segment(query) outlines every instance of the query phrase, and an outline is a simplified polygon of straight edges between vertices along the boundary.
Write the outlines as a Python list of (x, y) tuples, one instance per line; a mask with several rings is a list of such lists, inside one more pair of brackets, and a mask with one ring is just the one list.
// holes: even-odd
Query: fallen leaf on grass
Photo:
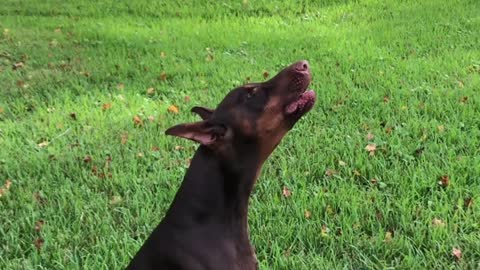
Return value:
[(115, 195), (111, 197), (110, 202), (109, 200), (110, 205), (114, 205), (118, 204), (122, 202), (122, 197), (120, 196)]
[(285, 186), (284, 185), (282, 193), (284, 197), (288, 198), (289, 197), (292, 195), (292, 192)]
[(70, 116), (73, 120), (77, 120), (77, 116), (75, 112), (72, 112), (69, 114)]
[(387, 231), (385, 234), (384, 242), (386, 242), (387, 243), (392, 241), (393, 239), (393, 233), (391, 231)]
[(264, 79), (268, 78), (269, 76), (269, 72), (265, 71), (264, 70), (263, 75)]
[(304, 215), (306, 219), (310, 219), (311, 215), (311, 212), (309, 210), (305, 210), (304, 213)]
[(166, 72), (162, 72), (159, 77), (160, 80), (165, 81), (167, 79), (167, 75)]
[(452, 250), (452, 254), (457, 261), (461, 260), (462, 255), (462, 251), (461, 250), (457, 248), (453, 248)]
[(444, 125), (441, 125), (437, 126), (437, 128), (439, 133), (443, 133), (445, 130), (445, 129)]
[(4, 194), (8, 193), (7, 192), (10, 188), (12, 183), (10, 179), (7, 179), (4, 184), (0, 189), (0, 196), (1, 198)]
[(165, 58), (166, 55), (165, 52), (162, 51), (160, 54), (161, 59), (162, 58)]
[(90, 163), (92, 161), (92, 157), (90, 155), (86, 155), (83, 160), (85, 164), (86, 163)]
[(179, 113), (179, 111), (178, 107), (175, 106), (175, 105), (171, 105), (168, 107), (168, 111), (172, 113), (176, 113), (175, 114)]
[(46, 204), (47, 200), (41, 193), (37, 191), (38, 192), (34, 192), (33, 195), (34, 200), (39, 204), (42, 205)]
[(473, 205), (473, 198), (471, 197), (467, 198), (464, 201), (464, 207), (467, 208), (467, 209), (472, 207)]
[(383, 102), (386, 103), (390, 102), (389, 101), (389, 97), (388, 96), (384, 96), (383, 98)]
[(174, 150), (179, 151), (179, 150), (183, 150), (185, 148), (182, 146), (178, 146), (178, 145), (174, 147)]
[(44, 240), (42, 238), (38, 238), (34, 241), (34, 245), (38, 252), (39, 250), (40, 252), (40, 250), (44, 243)]
[(137, 115), (136, 114), (133, 118), (134, 126), (139, 127), (143, 126), (143, 120)]
[(329, 177), (334, 175), (337, 174), (337, 171), (333, 169), (330, 169), (330, 168), (326, 170), (325, 175)]
[(371, 133), (370, 132), (366, 135), (366, 139), (370, 141), (371, 140), (373, 140), (375, 136)]
[(468, 96), (463, 96), (460, 100), (459, 102), (462, 104), (463, 104), (467, 103), (468, 99)]
[(4, 110), (1, 106), (0, 108), (0, 113), (1, 115), (4, 111)]
[(321, 236), (324, 237), (328, 237), (328, 234), (330, 230), (329, 229), (324, 223), (321, 228)]
[(161, 149), (157, 146), (154, 146), (150, 149), (154, 152), (156, 152), (160, 150)]
[(12, 67), (13, 70), (17, 70), (24, 67), (24, 63), (22, 62), (16, 62), (18, 63), (14, 63)]
[(155, 89), (153, 87), (149, 87), (151, 88), (148, 88), (146, 92), (148, 96), (149, 95), (153, 95), (155, 93)]
[(445, 225), (445, 224), (442, 220), (437, 218), (433, 218), (432, 222), (432, 226), (435, 227), (444, 227)]
[(41, 219), (37, 221), (36, 220), (35, 226), (35, 230), (36, 232), (40, 232), (45, 222), (43, 221), (45, 220), (41, 220)]
[(111, 109), (112, 105), (111, 103), (104, 103), (102, 106), (102, 110), (105, 111)]
[(120, 137), (121, 137), (121, 144), (126, 144), (128, 140), (128, 133), (122, 133)]
[(377, 150), (376, 144), (368, 144), (365, 148), (366, 151), (368, 151), (370, 156), (371, 156), (375, 155), (375, 151)]
[(440, 177), (440, 182), (439, 180), (438, 184), (443, 187), (447, 187), (449, 184), (449, 182), (450, 180), (448, 175), (444, 175)]
[(48, 141), (44, 141), (39, 143), (36, 145), (40, 148), (43, 148), (47, 146), (48, 146), (49, 142)]

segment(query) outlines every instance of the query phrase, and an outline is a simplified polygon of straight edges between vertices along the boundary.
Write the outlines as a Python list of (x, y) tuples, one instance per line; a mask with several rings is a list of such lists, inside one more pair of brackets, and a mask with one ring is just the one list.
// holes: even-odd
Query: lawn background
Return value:
[[(228, 90), (247, 81), (262, 81), (293, 61), (303, 59), (310, 60), (313, 76), (312, 87), (318, 94), (317, 106), (286, 137), (268, 161), (252, 195), (249, 219), (252, 240), (262, 269), (480, 269), (480, 59), (480, 1), (292, 1), (129, 1), (24, 1), (2, 0), (0, 11), (0, 269), (122, 269), (162, 218), (178, 187), (196, 146), (193, 142), (164, 136), (164, 130), (175, 124), (198, 119), (188, 111), (194, 105), (215, 106)], [(463, 252), (459, 261), (451, 254), (455, 247)], [(372, 156), (364, 147), (375, 143), (376, 150)], [(448, 178), (448, 185), (438, 185), (441, 177)], [(288, 198), (282, 194), (285, 187), (293, 193)]]

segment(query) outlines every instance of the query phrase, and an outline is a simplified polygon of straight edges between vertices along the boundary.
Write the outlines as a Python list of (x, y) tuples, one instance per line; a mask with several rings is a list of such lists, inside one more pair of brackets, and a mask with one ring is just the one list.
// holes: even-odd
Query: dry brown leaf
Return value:
[(337, 172), (336, 170), (332, 169), (331, 170), (330, 168), (326, 170), (325, 175), (328, 176), (332, 176), (336, 174)]
[(86, 155), (83, 160), (85, 164), (86, 163), (90, 163), (92, 161), (92, 157), (90, 155)]
[(72, 112), (69, 114), (70, 116), (73, 120), (77, 120), (77, 116), (75, 112)]
[(444, 125), (439, 125), (437, 128), (439, 133), (443, 133), (445, 130), (445, 129)]
[(311, 212), (309, 210), (305, 210), (304, 213), (304, 215), (306, 219), (310, 219), (311, 215)]
[(387, 243), (392, 241), (393, 239), (393, 233), (391, 231), (387, 231), (385, 234), (384, 242), (386, 242)]
[(133, 118), (134, 125), (137, 127), (143, 126), (143, 120), (137, 115), (136, 114)]
[(444, 227), (445, 225), (445, 224), (442, 220), (437, 218), (433, 218), (432, 223), (433, 227)]
[(178, 146), (176, 146), (173, 148), (177, 151), (182, 150), (185, 148), (182, 146), (177, 145)]
[(102, 106), (102, 110), (105, 111), (111, 109), (112, 105), (111, 103), (104, 103)]
[(121, 144), (126, 144), (128, 140), (128, 133), (122, 133), (120, 136), (121, 140)]
[(179, 111), (178, 107), (175, 106), (175, 105), (171, 105), (168, 107), (168, 111), (172, 113), (176, 113), (175, 114), (179, 113)]
[(324, 223), (321, 228), (321, 236), (324, 237), (328, 237), (328, 234), (330, 230), (329, 229)]
[(114, 205), (118, 204), (122, 202), (122, 197), (117, 195), (115, 195), (111, 197), (110, 202), (109, 200), (110, 205)]
[(386, 103), (390, 102), (389, 101), (389, 97), (388, 96), (384, 96), (383, 98), (383, 102)]
[(40, 148), (43, 148), (47, 146), (48, 146), (49, 142), (48, 144), (48, 141), (44, 141), (39, 143), (36, 145)]
[(160, 150), (161, 149), (157, 146), (154, 146), (150, 149), (154, 152), (156, 152)]
[(458, 248), (453, 248), (452, 250), (452, 254), (457, 261), (461, 260), (462, 256), (462, 251)]
[(0, 197), (1, 197), (5, 194), (6, 194), (9, 189), (10, 189), (12, 182), (10, 179), (7, 179), (2, 187), (0, 187)]
[(439, 181), (438, 184), (443, 187), (447, 187), (449, 184), (449, 182), (450, 180), (448, 175), (445, 175), (441, 176)]
[(468, 99), (468, 96), (463, 96), (462, 99), (461, 97), (459, 102), (462, 104), (463, 104), (467, 103)]
[(44, 243), (44, 240), (42, 238), (38, 238), (34, 241), (34, 245), (38, 252), (39, 250), (40, 252), (40, 250)]
[(292, 195), (292, 192), (285, 186), (284, 185), (282, 193), (284, 197), (288, 198), (289, 197)]
[(269, 76), (269, 72), (265, 71), (264, 70), (263, 75), (264, 79), (268, 78)]
[(374, 178), (373, 177), (370, 181), (373, 185), (374, 183), (374, 185), (378, 183), (378, 180)]
[(45, 222), (43, 221), (45, 220), (41, 220), (41, 219), (37, 221), (36, 220), (35, 226), (35, 230), (36, 232), (40, 232)]
[(47, 200), (42, 194), (41, 196), (41, 193), (37, 191), (38, 192), (34, 192), (33, 195), (34, 200), (39, 204), (42, 205), (46, 204)]
[(149, 87), (151, 88), (148, 88), (146, 92), (148, 96), (149, 95), (153, 95), (155, 93), (155, 89), (153, 87)]
[(467, 208), (467, 209), (472, 207), (473, 205), (473, 198), (471, 197), (467, 198), (464, 201), (464, 207)]
[(375, 155), (375, 151), (377, 150), (376, 144), (368, 144), (365, 148), (366, 151), (368, 151), (370, 156), (371, 156)]
[(22, 62), (16, 62), (18, 63), (14, 63), (12, 67), (13, 70), (17, 70), (24, 67), (24, 63)]

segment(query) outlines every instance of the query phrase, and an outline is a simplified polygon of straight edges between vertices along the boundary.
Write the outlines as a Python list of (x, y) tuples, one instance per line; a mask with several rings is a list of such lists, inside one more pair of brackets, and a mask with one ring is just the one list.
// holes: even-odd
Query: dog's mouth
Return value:
[(300, 117), (312, 109), (315, 103), (316, 99), (316, 95), (313, 90), (307, 89), (311, 81), (311, 75), (309, 67), (308, 62), (304, 61), (300, 61), (292, 66), (294, 67), (292, 71), (294, 76), (291, 81), (290, 86), (289, 92), (295, 93), (293, 99), (289, 101), (285, 107), (285, 111), (286, 115)]
[(287, 104), (285, 108), (285, 113), (288, 115), (300, 117), (302, 116), (312, 109), (315, 103), (316, 99), (316, 93), (312, 90), (307, 90), (305, 89), (294, 100)]

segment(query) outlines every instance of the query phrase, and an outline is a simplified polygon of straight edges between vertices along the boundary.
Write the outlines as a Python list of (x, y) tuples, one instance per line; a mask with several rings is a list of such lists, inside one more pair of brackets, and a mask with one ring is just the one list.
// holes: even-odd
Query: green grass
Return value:
[[(318, 96), (318, 104), (286, 137), (268, 161), (252, 195), (249, 219), (252, 240), (262, 269), (480, 269), (480, 39), (480, 1), (421, 1), (215, 1), (149, 2), (105, 1), (25, 1), (3, 0), (0, 9), (0, 186), (3, 190), (0, 200), (0, 269), (122, 269), (159, 221), (172, 199), (196, 147), (192, 142), (164, 136), (164, 130), (175, 124), (196, 119), (188, 110), (195, 105), (215, 106), (228, 90), (245, 82), (248, 76), (253, 81), (263, 80), (263, 71), (273, 74), (283, 66), (299, 59), (308, 59), (312, 66), (313, 84)], [(377, 151), (372, 157), (364, 148), (369, 142), (377, 145)], [(442, 175), (449, 175), (449, 185), (443, 188), (437, 183)], [(454, 247), (462, 250), (462, 260), (456, 261), (451, 254)], [(294, 194), (287, 199), (281, 194), (285, 185)], [(143, 121), (143, 126), (135, 127), (133, 118), (137, 114)], [(179, 107), (178, 115), (167, 111), (170, 104)], [(34, 230), (37, 220), (45, 221), (40, 231)], [(23, 67), (13, 71), (12, 64), (24, 61)], [(39, 238), (45, 240), (38, 251), (34, 244)], [(434, 218), (444, 221), (444, 226), (432, 225)], [(154, 94), (146, 94), (149, 87), (155, 88)], [(305, 209), (311, 212), (311, 218), (304, 217)], [(111, 109), (103, 110), (103, 104), (111, 104)], [(8, 178), (11, 182), (9, 189), (4, 186)], [(474, 204), (464, 203), (470, 197)]]

